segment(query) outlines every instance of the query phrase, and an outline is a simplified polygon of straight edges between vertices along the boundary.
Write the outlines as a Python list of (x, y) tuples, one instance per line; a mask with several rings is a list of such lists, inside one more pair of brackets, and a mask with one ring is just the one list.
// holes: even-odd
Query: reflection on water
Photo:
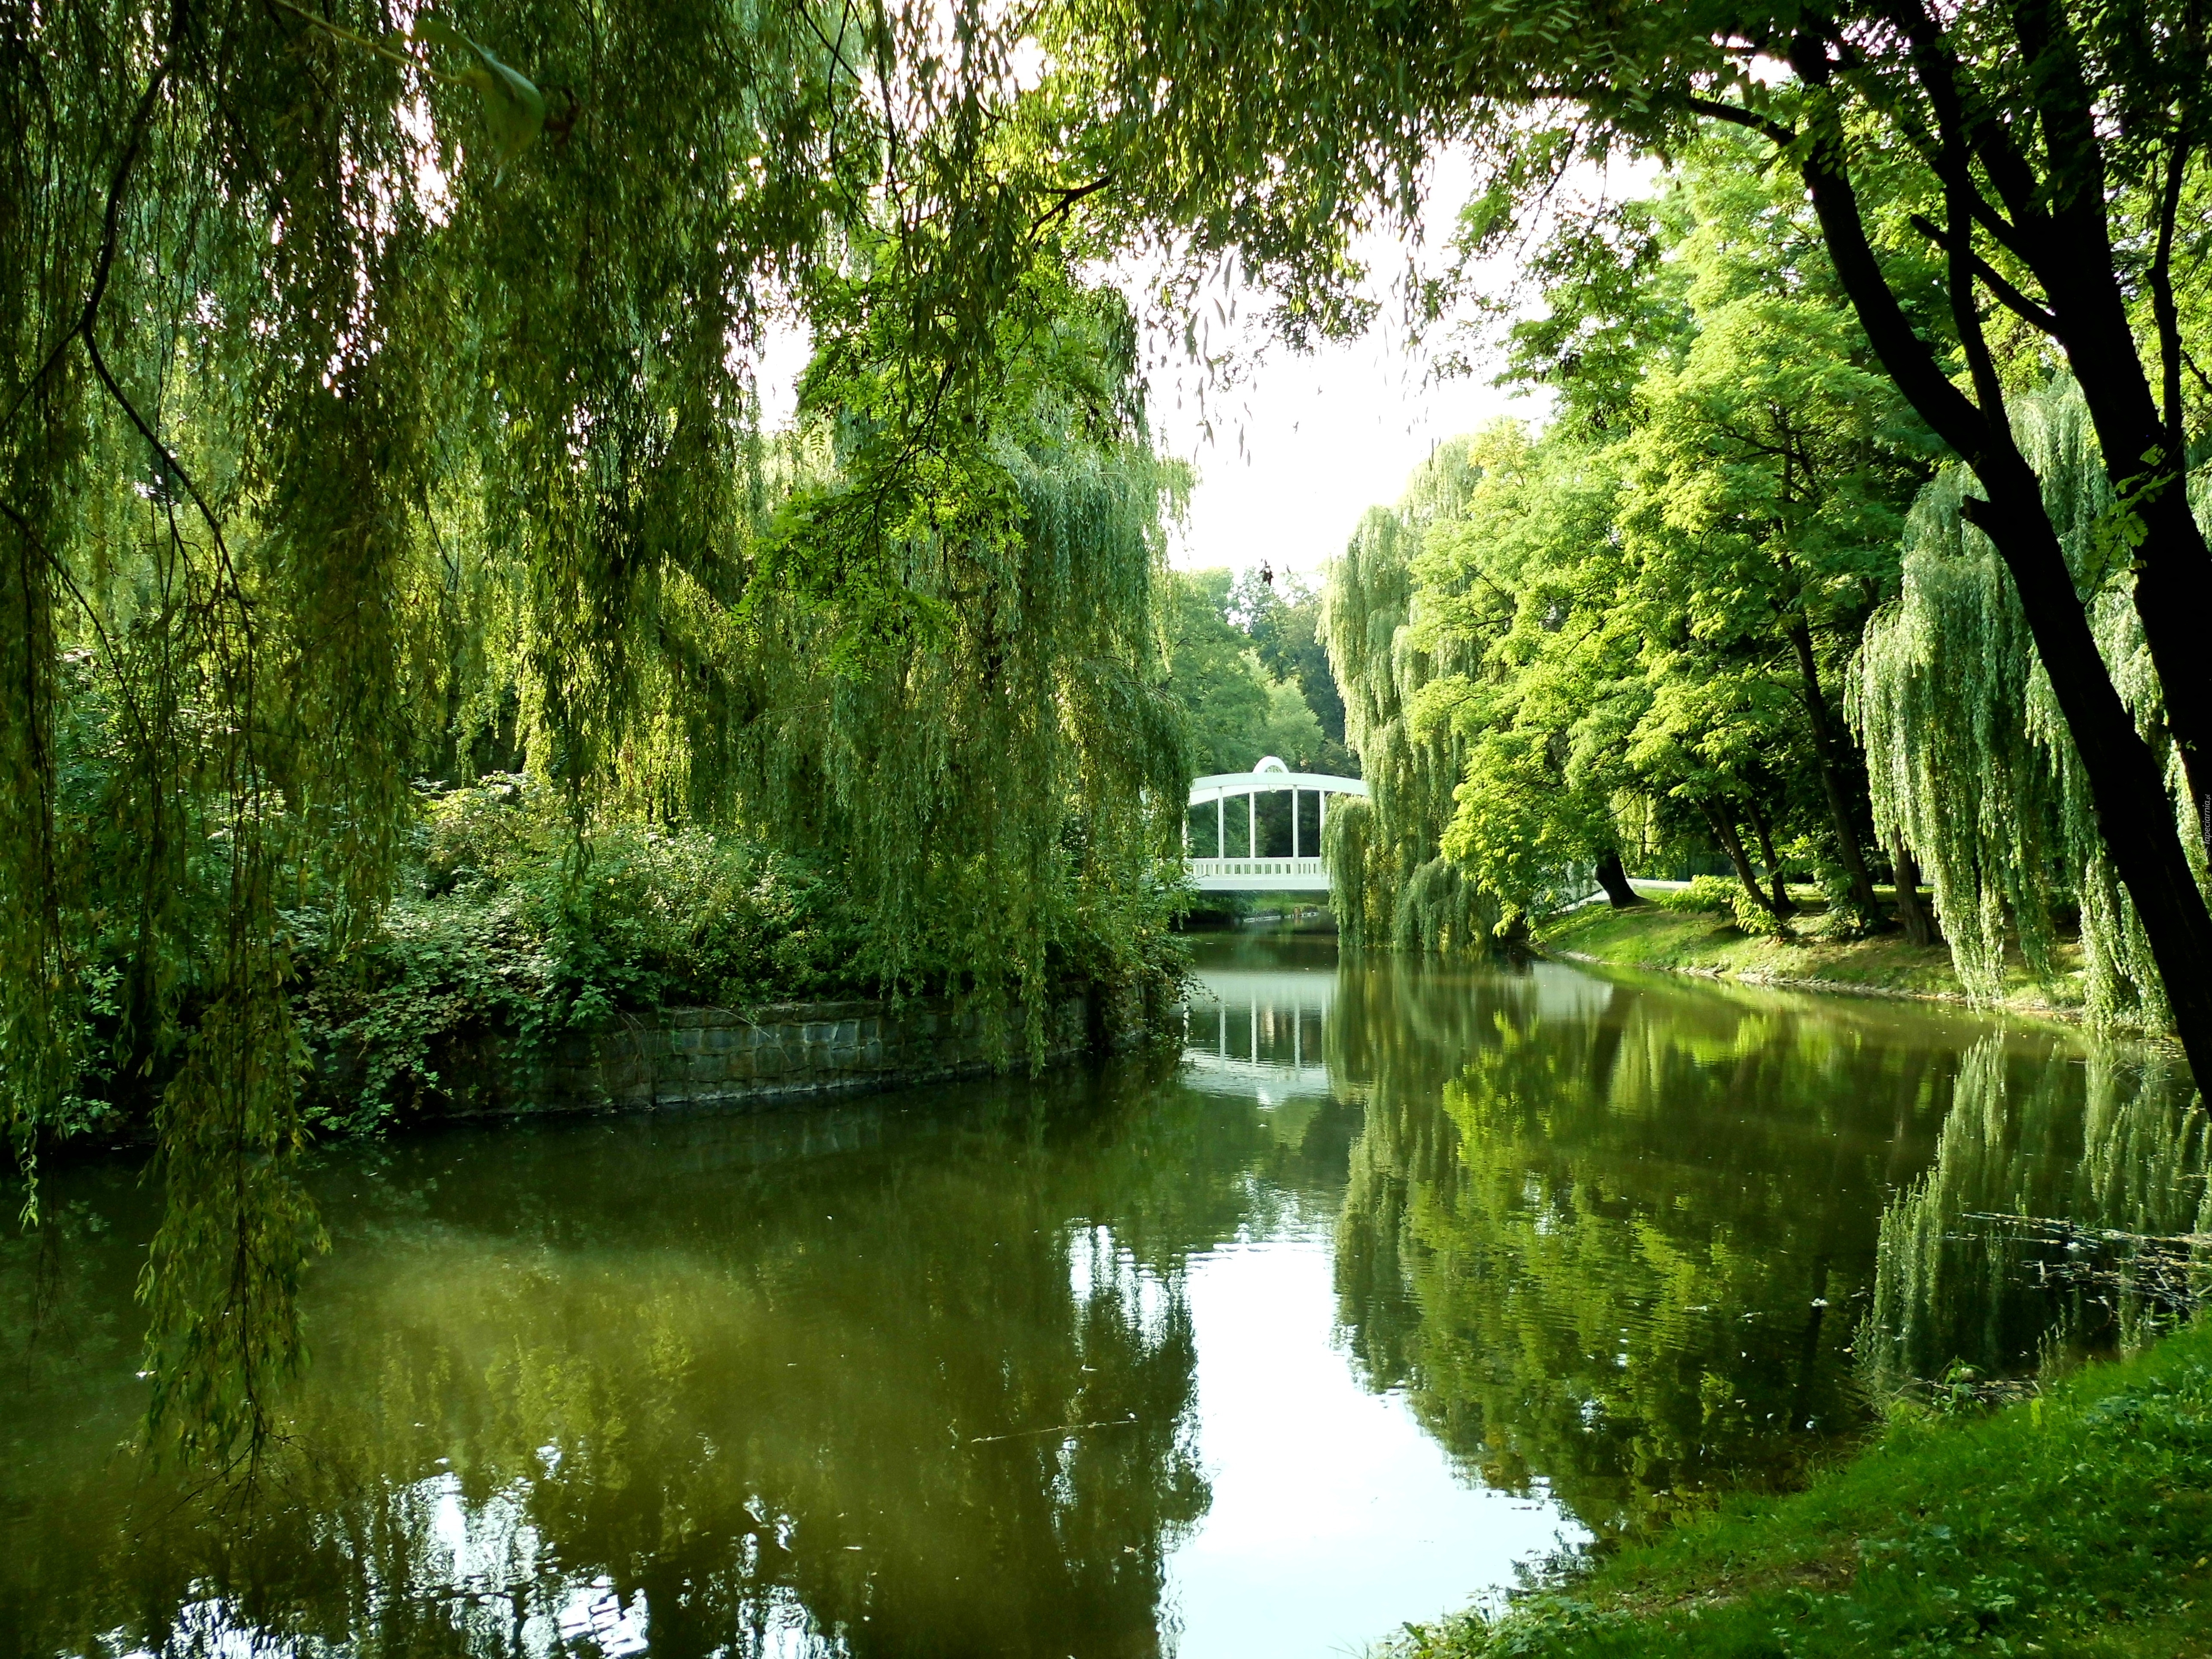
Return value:
[(1930, 1170), (1883, 1218), (1875, 1309), (1864, 1340), (1866, 1370), (1877, 1389), (1940, 1375), (1959, 1362), (1986, 1376), (2136, 1340), (2205, 1298), (2212, 1206), (2206, 1177), (2212, 1121), (2195, 1105), (2175, 1057), (2160, 1049), (2066, 1051), (2023, 1057), (1986, 1038), (1967, 1054)]
[(0, 1328), (12, 1407), (0, 1443), (0, 1655), (1198, 1655), (1342, 1652), (1498, 1584), (1559, 1549), (1645, 1528), (1726, 1489), (1782, 1487), (1869, 1416), (1867, 1386), (2127, 1339), (2197, 1271), (2186, 1250), (2147, 1257), (2129, 1236), (2207, 1231), (2204, 1123), (2161, 1059), (1924, 1010), (1534, 969), (1336, 964), (1328, 941), (1242, 939), (1206, 948), (1179, 1057), (763, 1114), (640, 1116), (447, 1132), (325, 1154), (310, 1176), (335, 1245), (307, 1281), (312, 1361), (257, 1492), (207, 1491), (142, 1467), (130, 1449), (145, 1399), (131, 1288), (155, 1218), (135, 1170), (94, 1164), (51, 1176), (44, 1230), (0, 1245)]

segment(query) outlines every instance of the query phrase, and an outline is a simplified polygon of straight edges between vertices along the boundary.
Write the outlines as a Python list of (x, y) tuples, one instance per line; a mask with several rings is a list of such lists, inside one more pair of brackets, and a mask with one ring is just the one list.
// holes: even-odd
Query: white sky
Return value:
[[(1240, 381), (1227, 392), (1204, 392), (1205, 374), (1162, 330), (1146, 341), (1155, 438), (1166, 451), (1194, 464), (1199, 480), (1170, 556), (1180, 568), (1248, 568), (1265, 562), (1318, 586), (1321, 567), (1340, 554), (1366, 507), (1395, 503), (1409, 475), (1440, 443), (1504, 415), (1540, 421), (1549, 400), (1512, 393), (1490, 385), (1491, 368), (1465, 378), (1436, 380), (1426, 354), (1410, 347), (1396, 327), (1381, 321), (1367, 337), (1302, 356), (1246, 333)], [(1431, 271), (1437, 267), (1472, 177), (1465, 158), (1442, 156), (1416, 257)], [(795, 378), (805, 358), (805, 340), (795, 333), (771, 338), (758, 378), (769, 423), (788, 417)], [(1618, 196), (1644, 194), (1656, 174), (1650, 164), (1631, 162), (1607, 175), (1590, 171), (1573, 188)], [(1382, 283), (1404, 270), (1407, 247), (1376, 238), (1356, 250)], [(1258, 310), (1250, 294), (1238, 296), (1240, 309)], [(1386, 318), (1396, 301), (1383, 299)]]
[[(1246, 331), (1241, 380), (1225, 394), (1204, 395), (1202, 374), (1175, 342), (1157, 328), (1147, 343), (1155, 436), (1165, 450), (1194, 465), (1199, 479), (1171, 556), (1181, 568), (1273, 566), (1317, 585), (1322, 566), (1340, 555), (1367, 507), (1395, 503), (1409, 475), (1438, 445), (1506, 413), (1534, 418), (1540, 405), (1491, 386), (1492, 368), (1471, 376), (1437, 380), (1428, 352), (1411, 346), (1396, 322), (1398, 301), (1386, 288), (1413, 264), (1432, 275), (1444, 264), (1459, 210), (1472, 189), (1472, 169), (1466, 157), (1447, 152), (1434, 169), (1419, 236), (1407, 241), (1376, 234), (1353, 249), (1373, 276), (1370, 293), (1382, 303), (1377, 323), (1366, 337), (1301, 355)], [(1236, 295), (1239, 309), (1260, 310), (1259, 295)]]
[(1192, 389), (1155, 375), (1153, 417), (1162, 447), (1194, 464), (1200, 478), (1172, 556), (1182, 568), (1249, 567), (1265, 562), (1317, 585), (1320, 566), (1340, 555), (1367, 507), (1395, 503), (1410, 473), (1442, 442), (1504, 414), (1534, 419), (1541, 410), (1537, 402), (1492, 386), (1486, 377), (1427, 384), (1427, 363), (1385, 337), (1372, 336), (1304, 356), (1273, 347), (1215, 417), (1210, 441)]

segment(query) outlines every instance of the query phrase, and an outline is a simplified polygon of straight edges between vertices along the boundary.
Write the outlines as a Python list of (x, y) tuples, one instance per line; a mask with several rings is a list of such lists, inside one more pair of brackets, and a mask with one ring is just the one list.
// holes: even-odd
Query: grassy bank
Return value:
[(2201, 1322), (2134, 1359), (2089, 1367), (2044, 1394), (1986, 1416), (1946, 1418), (1920, 1412), (1896, 1422), (1869, 1451), (1790, 1498), (1749, 1500), (1650, 1542), (1626, 1548), (1571, 1587), (1530, 1595), (1494, 1620), (1473, 1614), (1408, 1632), (1389, 1650), (1399, 1659), (1565, 1659), (1875, 1655), (2047, 1655), (2095, 1659), (2199, 1659), (2212, 1653), (2212, 1328)]
[[(1796, 938), (1779, 939), (1747, 934), (1723, 911), (1685, 908), (1679, 895), (1619, 912), (1600, 902), (1571, 912), (1538, 930), (1538, 943), (1550, 953), (1621, 967), (1735, 977), (1748, 981), (1881, 994), (1965, 1000), (1946, 946), (1914, 946), (1897, 932), (1856, 940), (1820, 938), (1816, 917), (1808, 916)], [(2039, 985), (2015, 962), (2007, 998), (2007, 1006), (2029, 1012), (2063, 1012), (2079, 1005), (2078, 946), (2069, 942), (2061, 945), (2062, 979), (2054, 986)]]

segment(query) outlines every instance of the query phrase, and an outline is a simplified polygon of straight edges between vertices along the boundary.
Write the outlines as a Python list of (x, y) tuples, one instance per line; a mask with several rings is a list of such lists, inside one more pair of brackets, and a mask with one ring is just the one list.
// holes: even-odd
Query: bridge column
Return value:
[(1292, 798), (1291, 813), (1292, 842), (1291, 855), (1294, 860), (1300, 856), (1299, 830), (1300, 827), (1299, 792), (1294, 787), (1291, 792)]
[(1216, 858), (1225, 858), (1225, 820), (1224, 808), (1224, 795), (1217, 789), (1216, 801), (1217, 806), (1217, 831)]
[(1256, 791), (1247, 790), (1248, 811), (1248, 858), (1255, 859), (1258, 857), (1256, 834)]

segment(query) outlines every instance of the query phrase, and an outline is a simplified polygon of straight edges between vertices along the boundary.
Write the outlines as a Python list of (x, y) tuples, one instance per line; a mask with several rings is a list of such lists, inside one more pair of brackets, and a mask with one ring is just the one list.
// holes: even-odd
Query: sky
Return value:
[[(1432, 376), (1431, 358), (1385, 323), (1364, 337), (1304, 355), (1243, 335), (1240, 380), (1229, 392), (1205, 392), (1205, 374), (1157, 323), (1149, 331), (1146, 349), (1155, 441), (1167, 452), (1193, 464), (1199, 479), (1171, 546), (1170, 561), (1181, 568), (1271, 567), (1318, 586), (1323, 565), (1340, 556), (1367, 507), (1395, 504), (1411, 472), (1440, 444), (1504, 415), (1541, 422), (1547, 402), (1492, 386), (1492, 368), (1449, 380)], [(1371, 238), (1354, 247), (1357, 257), (1386, 280), (1406, 269), (1409, 256), (1431, 273), (1442, 264), (1451, 228), (1473, 179), (1467, 158), (1447, 153), (1438, 160), (1418, 243)], [(758, 368), (766, 416), (772, 426), (788, 415), (791, 386), (806, 356), (802, 336), (773, 336)], [(1610, 173), (1592, 170), (1572, 179), (1577, 193), (1642, 194), (1655, 176), (1649, 164), (1630, 163)], [(1146, 288), (1141, 271), (1110, 274), (1131, 292)], [(1244, 293), (1237, 301), (1249, 313), (1255, 296)]]
[[(1438, 380), (1428, 354), (1409, 347), (1399, 331), (1381, 325), (1365, 337), (1303, 356), (1275, 345), (1249, 360), (1247, 381), (1213, 412), (1210, 434), (1198, 397), (1199, 374), (1156, 333), (1152, 342), (1152, 405), (1156, 437), (1169, 452), (1195, 464), (1200, 479), (1170, 557), (1182, 568), (1269, 564), (1317, 585), (1322, 566), (1340, 556), (1367, 507), (1395, 505), (1410, 473), (1441, 444), (1504, 415), (1541, 424), (1550, 399), (1492, 386), (1498, 365), (1478, 359), (1474, 375)], [(1474, 183), (1474, 161), (1465, 154), (1446, 150), (1433, 163), (1419, 238), (1410, 242), (1373, 235), (1354, 245), (1353, 255), (1385, 282), (1413, 264), (1432, 275), (1445, 263), (1452, 229)], [(1577, 165), (1556, 188), (1555, 199), (1586, 202), (1643, 197), (1656, 187), (1659, 168), (1649, 160), (1620, 158), (1606, 166)], [(1501, 298), (1513, 275), (1510, 252), (1476, 269), (1475, 283)], [(1449, 344), (1449, 322), (1431, 337)]]
[(1158, 372), (1153, 376), (1155, 432), (1164, 448), (1194, 464), (1200, 478), (1170, 557), (1181, 568), (1273, 566), (1317, 586), (1322, 563), (1339, 556), (1368, 506), (1395, 504), (1409, 474), (1440, 444), (1503, 415), (1534, 419), (1541, 410), (1534, 400), (1493, 387), (1486, 376), (1428, 384), (1428, 362), (1384, 336), (1374, 335), (1305, 356), (1272, 347), (1214, 417), (1210, 437), (1196, 400), (1194, 374), (1184, 385)]

